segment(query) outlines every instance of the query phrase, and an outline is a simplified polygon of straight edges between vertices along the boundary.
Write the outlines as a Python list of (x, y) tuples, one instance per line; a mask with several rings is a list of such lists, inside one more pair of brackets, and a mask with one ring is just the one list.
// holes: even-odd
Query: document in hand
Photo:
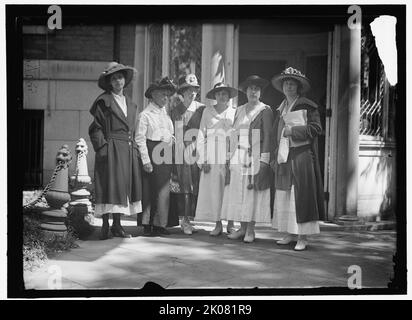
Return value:
[[(289, 125), (290, 127), (307, 125), (307, 110), (299, 110), (295, 111), (289, 112), (282, 116), (285, 123), (285, 125)], [(290, 137), (290, 147), (296, 147), (308, 144), (311, 142), (308, 140), (297, 140)]]

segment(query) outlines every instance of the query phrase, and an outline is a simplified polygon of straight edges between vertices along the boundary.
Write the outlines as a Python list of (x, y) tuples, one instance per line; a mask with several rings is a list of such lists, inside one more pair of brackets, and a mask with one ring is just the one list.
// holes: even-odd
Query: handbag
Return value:
[[(177, 165), (174, 163), (172, 165), (171, 174), (169, 182), (170, 190), (171, 193), (180, 193), (180, 186), (179, 182), (178, 177)], [(175, 153), (175, 144), (173, 144), (172, 148), (173, 156)], [(173, 159), (173, 163), (174, 161), (175, 163), (175, 159)]]
[(282, 129), (281, 137), (280, 140), (278, 150), (277, 160), (278, 164), (285, 163), (287, 162), (289, 151), (289, 138), (283, 136), (284, 132), (285, 129)]
[(228, 160), (225, 165), (225, 185), (229, 185), (230, 183), (230, 164)]
[(173, 193), (180, 193), (180, 185), (178, 181), (178, 177), (176, 167), (174, 164), (173, 166), (170, 181), (169, 183), (170, 187), (170, 192)]

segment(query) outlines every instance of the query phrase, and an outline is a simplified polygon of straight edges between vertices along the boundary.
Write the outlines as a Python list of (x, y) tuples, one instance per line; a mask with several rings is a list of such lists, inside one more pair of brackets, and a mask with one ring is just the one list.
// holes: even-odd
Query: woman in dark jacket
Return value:
[(276, 243), (281, 244), (288, 244), (298, 236), (297, 243), (294, 249), (298, 251), (305, 250), (308, 242), (306, 235), (319, 233), (319, 220), (324, 220), (324, 206), (323, 189), (318, 158), (318, 149), (317, 136), (322, 132), (318, 107), (313, 101), (301, 96), (310, 89), (309, 80), (299, 71), (290, 67), (272, 79), (273, 86), (278, 90), (284, 93), (285, 98), (276, 111), (274, 125), (274, 146), (272, 166), (275, 173), (275, 194), (273, 220), (273, 227), (279, 231), (288, 233), (286, 237)]
[(132, 81), (135, 69), (112, 61), (100, 76), (97, 85), (106, 92), (97, 97), (90, 110), (94, 118), (89, 128), (89, 134), (95, 153), (95, 198), (96, 202), (95, 211), (95, 216), (101, 216), (103, 220), (100, 239), (104, 240), (109, 238), (109, 215), (113, 214), (113, 221), (111, 229), (112, 236), (127, 238), (132, 236), (125, 232), (120, 223), (120, 214), (127, 215), (136, 214), (142, 211), (141, 198), (142, 198), (141, 175), (137, 145), (134, 140), (134, 135), (137, 110), (137, 106), (123, 93), (123, 89)]
[(196, 143), (195, 139), (185, 140), (185, 135), (191, 131), (196, 133), (199, 128), (202, 114), (205, 106), (195, 100), (200, 88), (195, 74), (188, 74), (179, 78), (177, 94), (182, 97), (181, 102), (176, 105), (171, 111), (170, 115), (174, 125), (176, 139), (177, 141), (175, 146), (179, 157), (176, 157), (172, 172), (172, 180), (174, 188), (171, 192), (170, 204), (171, 208), (175, 210), (177, 214), (182, 216), (180, 225), (183, 233), (190, 235), (196, 231), (190, 221), (189, 217), (193, 218), (195, 214), (199, 185), (200, 171), (197, 165), (194, 161), (196, 153)]

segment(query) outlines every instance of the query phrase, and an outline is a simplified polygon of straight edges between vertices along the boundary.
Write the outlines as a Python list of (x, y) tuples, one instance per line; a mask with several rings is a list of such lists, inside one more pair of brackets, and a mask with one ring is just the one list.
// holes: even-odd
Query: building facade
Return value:
[[(319, 146), (329, 221), (358, 219), (365, 220), (394, 219), (392, 210), (396, 200), (396, 143), (394, 136), (396, 89), (389, 85), (368, 26), (364, 25), (362, 29), (350, 29), (346, 24), (293, 24), (285, 21), (273, 22), (249, 20), (236, 23), (143, 24), (131, 25), (67, 25), (63, 29), (51, 31), (42, 26), (28, 25), (23, 27), (24, 83), (24, 148), (30, 156), (26, 163), (25, 174), (26, 189), (47, 184), (54, 169), (56, 152), (62, 144), (68, 144), (72, 152), (79, 138), (85, 138), (89, 145), (88, 164), (90, 174), (93, 178), (94, 155), (88, 135), (88, 127), (92, 120), (89, 109), (94, 100), (101, 92), (97, 85), (97, 78), (111, 60), (135, 67), (139, 71), (127, 92), (142, 110), (149, 103), (144, 97), (144, 91), (152, 80), (167, 75), (175, 80), (182, 74), (194, 72), (201, 81), (200, 101), (210, 105), (205, 96), (215, 83), (222, 80), (235, 87), (250, 74), (257, 74), (269, 80), (288, 66), (292, 66), (302, 71), (311, 81), (312, 89), (307, 96), (319, 104), (324, 131), (319, 140)], [(262, 100), (275, 109), (283, 96), (270, 86), (265, 90)], [(231, 102), (236, 105), (245, 103), (245, 97), (241, 96)]]

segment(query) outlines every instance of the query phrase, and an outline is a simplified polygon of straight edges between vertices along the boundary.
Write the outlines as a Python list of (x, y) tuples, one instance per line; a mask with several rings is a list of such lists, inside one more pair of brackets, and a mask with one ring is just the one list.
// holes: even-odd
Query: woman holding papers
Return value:
[(227, 236), (231, 239), (242, 239), (246, 243), (254, 242), (255, 236), (254, 228), (256, 222), (270, 223), (270, 188), (272, 173), (269, 165), (271, 148), (273, 144), (272, 139), (273, 113), (270, 107), (261, 102), (260, 99), (263, 89), (268, 85), (268, 81), (253, 74), (240, 84), (240, 90), (246, 93), (248, 99), (247, 103), (237, 108), (231, 139), (230, 150), (230, 183), (225, 189), (222, 210), (222, 219), (241, 221), (241, 228)]
[(273, 77), (272, 84), (276, 89), (284, 93), (285, 98), (276, 111), (273, 132), (275, 138), (273, 156), (271, 166), (275, 173), (275, 194), (273, 218), (273, 227), (279, 231), (289, 233), (276, 244), (288, 244), (297, 238), (297, 243), (294, 249), (298, 251), (305, 250), (308, 243), (306, 235), (319, 233), (319, 220), (324, 220), (324, 206), (323, 189), (318, 158), (318, 150), (317, 137), (322, 131), (317, 104), (301, 95), (310, 89), (309, 81), (300, 71), (289, 67), (280, 74)]
[[(201, 170), (198, 199), (195, 216), (195, 220), (216, 222), (214, 230), (210, 232), (210, 236), (219, 236), (223, 231), (221, 216), (222, 202), (225, 184), (227, 152), (228, 145), (226, 141), (229, 134), (232, 129), (233, 122), (236, 109), (229, 105), (230, 100), (238, 95), (238, 90), (223, 83), (219, 82), (207, 93), (206, 98), (216, 100), (217, 104), (205, 108), (202, 115), (197, 139), (198, 165)], [(229, 221), (227, 226), (228, 234), (233, 226), (233, 222)]]

